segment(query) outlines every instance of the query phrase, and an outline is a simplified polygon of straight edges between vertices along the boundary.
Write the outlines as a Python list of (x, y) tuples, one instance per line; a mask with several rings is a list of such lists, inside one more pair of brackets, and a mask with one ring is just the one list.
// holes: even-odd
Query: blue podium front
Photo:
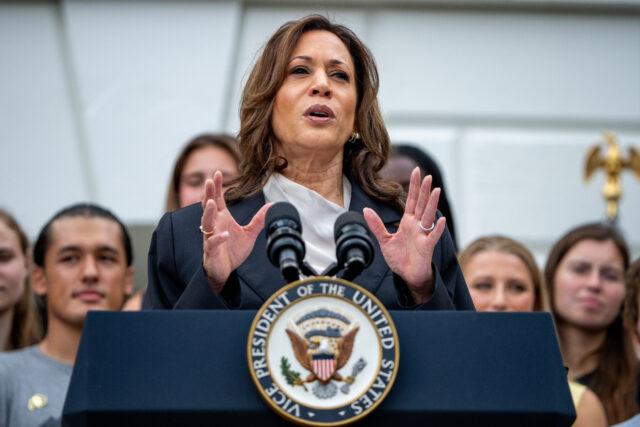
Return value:
[[(290, 424), (269, 409), (254, 388), (247, 365), (247, 339), (255, 311), (148, 311), (144, 312), (90, 312), (86, 321), (63, 412), (63, 426), (168, 426), (237, 425), (280, 426)], [(548, 313), (500, 313), (391, 311), (400, 340), (400, 365), (395, 383), (385, 401), (372, 413), (356, 424), (365, 426), (570, 426), (576, 417), (551, 318)]]

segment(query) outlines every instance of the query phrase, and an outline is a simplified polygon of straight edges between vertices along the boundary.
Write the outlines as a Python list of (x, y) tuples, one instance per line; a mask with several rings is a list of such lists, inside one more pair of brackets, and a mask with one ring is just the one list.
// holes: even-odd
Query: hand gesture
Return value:
[(247, 226), (240, 226), (232, 216), (226, 206), (222, 189), (222, 172), (216, 171), (213, 180), (209, 179), (205, 182), (205, 194), (202, 202), (204, 210), (201, 221), (201, 230), (203, 234), (203, 265), (209, 283), (215, 292), (220, 293), (231, 273), (245, 261), (253, 248), (257, 236), (264, 227), (265, 215), (271, 204), (267, 204), (261, 208)]
[(406, 283), (416, 303), (423, 303), (431, 297), (434, 287), (434, 279), (431, 264), (434, 249), (444, 230), (446, 221), (443, 216), (434, 224), (440, 192), (439, 187), (431, 191), (432, 179), (430, 175), (424, 178), (420, 186), (420, 170), (416, 167), (412, 172), (405, 210), (398, 229), (396, 233), (388, 233), (381, 219), (373, 210), (368, 208), (364, 208), (364, 216), (371, 230), (379, 242), (385, 260), (393, 272), (400, 276)]

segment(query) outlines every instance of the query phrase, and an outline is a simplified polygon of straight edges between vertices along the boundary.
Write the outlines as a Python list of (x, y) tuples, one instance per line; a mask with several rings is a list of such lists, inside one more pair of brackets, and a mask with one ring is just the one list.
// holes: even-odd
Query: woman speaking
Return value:
[(149, 285), (144, 304), (145, 308), (223, 309), (227, 308), (256, 309), (284, 284), (279, 269), (269, 262), (266, 251), (265, 216), (272, 203), (286, 200), (300, 211), (307, 262), (317, 271), (323, 271), (335, 258), (333, 226), (339, 215), (349, 210), (362, 213), (375, 238), (373, 262), (357, 278), (356, 282), (371, 292), (389, 309), (474, 309), (443, 218), (436, 210), (440, 189), (431, 190), (431, 177), (427, 177), (421, 182), (417, 168), (412, 175), (406, 205), (402, 202), (400, 185), (382, 181), (379, 172), (389, 156), (390, 142), (377, 104), (378, 74), (373, 57), (364, 44), (346, 27), (333, 24), (322, 16), (313, 15), (285, 24), (270, 38), (249, 77), (243, 92), (239, 138), (242, 157), (240, 176), (223, 196), (221, 174), (206, 182), (204, 202), (164, 215), (154, 233), (149, 254)]

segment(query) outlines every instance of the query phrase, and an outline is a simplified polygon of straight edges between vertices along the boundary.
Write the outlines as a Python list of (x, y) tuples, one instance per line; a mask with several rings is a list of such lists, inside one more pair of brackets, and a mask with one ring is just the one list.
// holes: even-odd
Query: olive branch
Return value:
[(297, 385), (301, 385), (306, 392), (308, 390), (300, 378), (300, 373), (290, 369), (291, 367), (290, 363), (287, 358), (283, 356), (281, 359), (281, 363), (280, 365), (282, 373), (286, 380), (288, 384), (293, 386)]

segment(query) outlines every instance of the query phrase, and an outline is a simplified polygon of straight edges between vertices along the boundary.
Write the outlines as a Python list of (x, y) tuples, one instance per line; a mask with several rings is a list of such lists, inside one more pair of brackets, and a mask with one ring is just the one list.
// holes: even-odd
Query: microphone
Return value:
[(278, 202), (269, 208), (266, 215), (267, 254), (270, 261), (273, 265), (279, 268), (284, 278), (288, 283), (299, 280), (300, 265), (303, 264), (303, 260), (305, 255), (305, 247), (301, 236), (302, 228), (298, 211), (293, 205), (287, 202)]
[(336, 257), (338, 266), (344, 266), (344, 272), (343, 276), (345, 280), (351, 280), (363, 271), (366, 267), (370, 265), (374, 254), (373, 244), (370, 232), (366, 222), (361, 214), (353, 211), (348, 211), (339, 216), (334, 225), (334, 236), (336, 243)]

